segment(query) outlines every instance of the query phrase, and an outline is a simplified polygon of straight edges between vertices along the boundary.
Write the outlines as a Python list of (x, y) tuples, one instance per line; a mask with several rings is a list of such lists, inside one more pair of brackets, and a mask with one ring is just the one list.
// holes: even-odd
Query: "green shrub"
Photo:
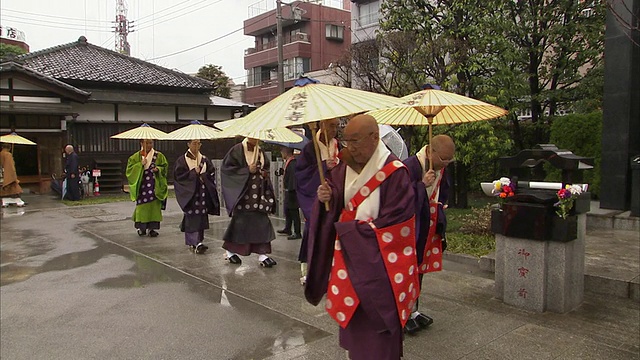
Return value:
[[(589, 183), (589, 190), (594, 197), (598, 197), (600, 186), (601, 141), (602, 131), (602, 111), (597, 111), (586, 114), (572, 114), (555, 118), (551, 126), (550, 143), (554, 144), (560, 149), (566, 149), (572, 151), (575, 155), (594, 158), (594, 168), (590, 170), (583, 170), (583, 182)], [(561, 171), (550, 166), (547, 166), (547, 181), (561, 181)]]

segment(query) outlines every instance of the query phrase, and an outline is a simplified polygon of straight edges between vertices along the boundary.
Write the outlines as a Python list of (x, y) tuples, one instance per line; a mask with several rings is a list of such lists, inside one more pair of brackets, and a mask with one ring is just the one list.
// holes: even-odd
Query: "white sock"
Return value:
[(418, 311), (416, 311), (411, 314), (411, 318), (414, 319), (419, 315), (420, 315), (420, 312)]
[(227, 258), (229, 258), (235, 255), (236, 255), (236, 254), (227, 250), (226, 251)]
[(258, 257), (259, 262), (261, 262), (267, 259), (269, 257), (264, 254), (260, 254)]

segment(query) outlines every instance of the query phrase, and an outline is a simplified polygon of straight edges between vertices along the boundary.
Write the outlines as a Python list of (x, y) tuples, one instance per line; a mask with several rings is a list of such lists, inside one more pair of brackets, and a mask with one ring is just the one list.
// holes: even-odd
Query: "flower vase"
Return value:
[(553, 241), (566, 242), (571, 241), (577, 238), (577, 215), (569, 215), (564, 219), (555, 215), (552, 220), (551, 239)]

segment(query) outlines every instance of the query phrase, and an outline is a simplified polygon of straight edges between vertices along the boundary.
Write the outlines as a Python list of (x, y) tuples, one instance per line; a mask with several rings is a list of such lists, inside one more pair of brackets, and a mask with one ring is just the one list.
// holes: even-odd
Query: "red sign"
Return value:
[(101, 175), (101, 170), (99, 169), (93, 169), (92, 172), (92, 176), (95, 177), (100, 177)]

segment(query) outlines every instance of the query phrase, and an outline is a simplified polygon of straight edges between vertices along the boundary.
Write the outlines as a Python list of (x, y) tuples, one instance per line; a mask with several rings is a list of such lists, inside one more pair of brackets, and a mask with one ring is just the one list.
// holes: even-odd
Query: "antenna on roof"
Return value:
[(127, 19), (127, 6), (124, 0), (116, 0), (116, 18), (114, 30), (115, 34), (116, 34), (115, 39), (116, 51), (126, 55), (130, 55), (130, 45), (127, 39), (128, 34), (131, 32), (130, 27), (130, 23)]

